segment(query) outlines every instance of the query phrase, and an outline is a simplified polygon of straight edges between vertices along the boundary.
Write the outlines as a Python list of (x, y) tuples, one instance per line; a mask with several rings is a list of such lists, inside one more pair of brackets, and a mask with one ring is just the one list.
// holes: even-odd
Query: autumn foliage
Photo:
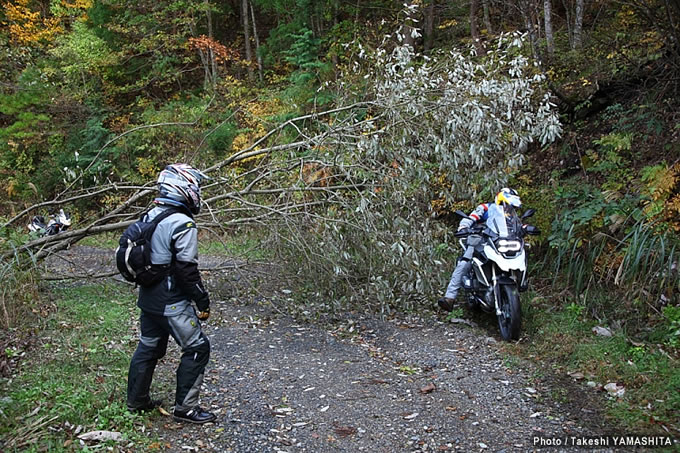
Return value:
[(5, 13), (5, 20), (3, 24), (7, 29), (13, 43), (21, 45), (32, 45), (49, 42), (65, 31), (64, 23), (76, 19), (87, 19), (86, 11), (92, 7), (93, 0), (61, 0), (51, 5), (49, 9), (41, 8), (30, 0), (16, 0), (2, 3)]
[(189, 45), (191, 49), (199, 50), (199, 51), (212, 56), (217, 63), (225, 64), (229, 62), (239, 60), (239, 52), (232, 48), (228, 48), (216, 40), (204, 35), (200, 35), (202, 36), (189, 38)]
[(52, 17), (44, 17), (40, 11), (35, 11), (30, 8), (30, 0), (17, 0), (13, 2), (2, 3), (5, 10), (6, 23), (10, 35), (13, 42), (22, 45), (28, 45), (51, 39), (57, 34), (63, 31), (58, 18)]

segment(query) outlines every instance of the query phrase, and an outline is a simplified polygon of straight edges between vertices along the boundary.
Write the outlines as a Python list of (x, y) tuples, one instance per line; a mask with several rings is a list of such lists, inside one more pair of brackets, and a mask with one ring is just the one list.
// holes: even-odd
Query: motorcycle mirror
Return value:
[(527, 234), (532, 235), (539, 235), (541, 234), (540, 229), (532, 225), (528, 225), (527, 227), (526, 225), (526, 230)]
[(536, 211), (532, 208), (528, 208), (522, 215), (521, 218), (524, 219), (528, 218), (534, 215)]

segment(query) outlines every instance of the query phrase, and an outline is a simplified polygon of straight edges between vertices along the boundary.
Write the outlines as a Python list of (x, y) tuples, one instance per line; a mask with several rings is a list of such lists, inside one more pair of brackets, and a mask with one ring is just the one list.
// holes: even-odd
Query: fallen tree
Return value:
[[(431, 219), (430, 201), (437, 198), (451, 202), (493, 191), (523, 164), (526, 149), (535, 141), (545, 146), (559, 136), (560, 125), (546, 89), (545, 78), (520, 51), (523, 44), (520, 35), (503, 38), (481, 61), (470, 55), (455, 51), (428, 59), (414, 54), (408, 45), (378, 49), (373, 53), (363, 52), (353, 69), (355, 83), (335, 87), (338, 107), (289, 119), (271, 129), (245, 148), (213, 164), (191, 160), (212, 178), (202, 189), (204, 208), (196, 221), (224, 238), (233, 226), (252, 225), (268, 231), (270, 249), (295, 266), (299, 278), (308, 279), (313, 292), (340, 308), (342, 301), (367, 303), (384, 312), (397, 305), (407, 309), (437, 291), (441, 274), (449, 272), (442, 260), (449, 240), (446, 230)], [(73, 182), (56, 199), (25, 209), (7, 222), (5, 228), (15, 227), (20, 220), (42, 206), (62, 206), (111, 193), (129, 193), (122, 202), (103, 214), (79, 222), (88, 225), (54, 236), (34, 239), (3, 253), (5, 259), (21, 251), (30, 251), (37, 260), (68, 247), (87, 236), (125, 228), (149, 208), (155, 190), (152, 181), (142, 186), (120, 182), (75, 190)]]

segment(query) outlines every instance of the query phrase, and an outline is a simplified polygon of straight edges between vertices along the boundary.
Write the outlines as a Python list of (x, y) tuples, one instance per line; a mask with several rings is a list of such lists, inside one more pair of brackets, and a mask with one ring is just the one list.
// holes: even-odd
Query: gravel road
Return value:
[[(159, 413), (150, 416), (154, 432), (162, 439), (161, 450), (173, 452), (408, 452), (475, 451), (490, 452), (567, 451), (572, 449), (542, 447), (533, 443), (536, 437), (564, 439), (598, 436), (613, 432), (600, 412), (605, 397), (577, 381), (552, 376), (550, 372), (506, 354), (495, 330), (448, 323), (440, 313), (428, 312), (421, 318), (396, 317), (388, 320), (348, 313), (331, 322), (310, 324), (297, 322), (274, 308), (289, 292), (270, 284), (255, 297), (224, 297), (213, 300), (213, 314), (203, 327), (213, 344), (202, 395), (202, 405), (218, 415), (217, 423), (198, 426), (180, 424)], [(151, 392), (163, 398), (168, 411), (174, 390), (174, 372), (180, 353), (173, 345), (159, 365)], [(60, 266), (76, 263), (81, 267), (106, 271), (111, 252), (88, 248), (75, 248), (65, 253)], [(208, 287), (233, 288), (250, 284), (244, 274), (224, 271), (208, 273)], [(206, 266), (223, 264), (221, 258), (202, 259)], [(589, 451), (618, 451), (613, 448)]]
[[(608, 429), (597, 421), (603, 420), (594, 408), (602, 404), (596, 398), (584, 398), (585, 389), (549, 383), (535, 367), (503, 356), (500, 343), (479, 330), (448, 324), (435, 320), (389, 320), (353, 317), (328, 328), (300, 323), (275, 313), (264, 304), (239, 305), (233, 301), (217, 301), (216, 317), (204, 326), (214, 348), (202, 395), (203, 405), (218, 414), (218, 423), (204, 426), (185, 426), (157, 415), (155, 428), (169, 451), (300, 452), (365, 452), (487, 451), (492, 452), (556, 451), (534, 447), (534, 436), (591, 436), (604, 434)], [(156, 386), (164, 390), (165, 401), (172, 401), (172, 372), (179, 351), (171, 352), (156, 373), (166, 376)]]

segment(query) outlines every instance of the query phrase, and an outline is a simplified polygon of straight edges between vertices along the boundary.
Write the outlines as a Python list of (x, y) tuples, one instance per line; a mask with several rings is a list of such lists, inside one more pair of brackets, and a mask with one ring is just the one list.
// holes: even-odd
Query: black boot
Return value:
[(456, 304), (456, 300), (449, 298), (443, 297), (438, 300), (438, 304), (441, 309), (445, 311), (450, 312), (452, 311)]
[(128, 403), (128, 411), (132, 413), (142, 413), (147, 411), (151, 411), (161, 406), (162, 406), (162, 400), (149, 399), (146, 403), (132, 405)]
[(174, 420), (179, 421), (192, 423), (197, 424), (202, 424), (214, 421), (217, 417), (215, 415), (209, 412), (204, 411), (200, 406), (197, 406), (185, 412), (183, 411), (174, 410), (173, 416)]

